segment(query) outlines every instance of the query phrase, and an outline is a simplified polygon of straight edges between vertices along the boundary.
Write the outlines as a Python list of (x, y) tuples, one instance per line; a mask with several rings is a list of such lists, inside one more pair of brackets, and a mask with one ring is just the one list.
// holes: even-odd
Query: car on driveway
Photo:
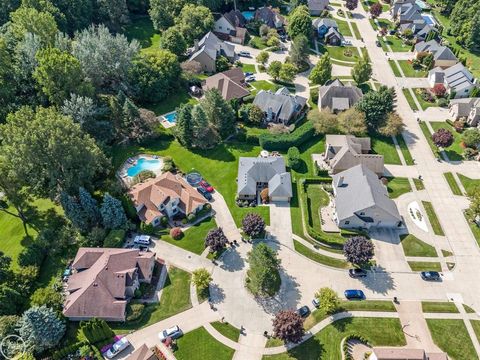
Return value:
[(316, 308), (319, 308), (320, 304), (319, 300), (316, 298), (315, 297), (312, 301), (312, 305)]
[(349, 274), (350, 277), (355, 278), (360, 278), (365, 277), (367, 276), (367, 272), (365, 270), (358, 268), (353, 268), (348, 270)]
[(246, 77), (252, 76), (254, 74), (251, 72), (245, 72), (244, 75)]
[(112, 345), (112, 347), (105, 353), (105, 357), (109, 359), (112, 359), (129, 346), (130, 346), (130, 344), (126, 337), (123, 337)]
[(250, 52), (246, 51), (241, 51), (237, 53), (239, 54), (238, 55), (242, 57), (246, 57), (250, 58), (251, 56)]
[(134, 239), (134, 244), (145, 245), (149, 245), (151, 240), (151, 237), (148, 235), (136, 235)]
[(441, 280), (441, 277), (439, 272), (433, 271), (425, 271), (420, 273), (422, 279), (426, 281), (437, 281)]
[(170, 328), (168, 328), (162, 331), (158, 334), (160, 341), (165, 342), (165, 341), (167, 338), (176, 339), (182, 336), (183, 334), (180, 328), (177, 325)]
[(210, 193), (211, 193), (215, 190), (214, 189), (209, 183), (204, 180), (203, 180), (201, 181), (200, 181), (199, 185)]
[(355, 290), (351, 289), (349, 290), (345, 290), (344, 295), (348, 300), (355, 299), (359, 299), (361, 300), (365, 298), (365, 296), (362, 290)]
[(253, 75), (249, 75), (251, 76), (247, 76), (245, 79), (246, 82), (252, 82), (256, 80), (255, 76)]
[(310, 311), (309, 307), (305, 305), (306, 306), (303, 306), (297, 310), (297, 313), (303, 318), (307, 317), (310, 313)]
[(197, 187), (197, 190), (201, 195), (205, 196), (203, 197), (209, 201), (213, 200), (212, 199), (212, 196), (207, 190), (202, 187)]

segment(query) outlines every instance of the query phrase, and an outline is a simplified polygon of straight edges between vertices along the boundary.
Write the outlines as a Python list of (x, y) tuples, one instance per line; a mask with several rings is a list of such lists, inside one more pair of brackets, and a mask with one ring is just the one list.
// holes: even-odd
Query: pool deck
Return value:
[(175, 126), (175, 122), (169, 122), (166, 118), (165, 116), (175, 112), (176, 111), (171, 111), (171, 112), (158, 116), (157, 118), (160, 122), (164, 128), (170, 128)]
[(162, 163), (160, 167), (156, 170), (152, 170), (157, 176), (162, 173), (163, 161), (161, 157), (155, 155), (149, 154), (139, 154), (126, 160), (122, 165), (117, 172), (117, 176), (121, 183), (124, 187), (129, 188), (133, 186), (132, 181), (133, 177), (130, 177), (127, 173), (128, 169), (136, 164), (137, 160), (144, 158), (148, 160), (160, 160)]

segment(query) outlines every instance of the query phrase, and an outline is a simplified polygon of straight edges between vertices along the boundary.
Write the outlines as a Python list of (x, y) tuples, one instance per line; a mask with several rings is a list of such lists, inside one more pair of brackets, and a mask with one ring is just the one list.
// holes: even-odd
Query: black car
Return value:
[(212, 196), (207, 190), (202, 187), (197, 187), (197, 191), (202, 195), (209, 201), (213, 200), (212, 199)]
[(302, 318), (306, 317), (310, 314), (310, 310), (308, 306), (304, 305), (306, 306), (303, 306), (297, 310), (297, 312)]
[(365, 277), (367, 276), (367, 272), (365, 270), (358, 268), (351, 268), (353, 269), (349, 269), (349, 276), (353, 278), (360, 278)]
[(381, 44), (379, 40), (375, 40), (377, 41), (375, 43), (377, 47), (381, 47)]
[(441, 277), (439, 272), (433, 271), (423, 271), (425, 272), (421, 272), (421, 278), (426, 281), (437, 281), (441, 280)]

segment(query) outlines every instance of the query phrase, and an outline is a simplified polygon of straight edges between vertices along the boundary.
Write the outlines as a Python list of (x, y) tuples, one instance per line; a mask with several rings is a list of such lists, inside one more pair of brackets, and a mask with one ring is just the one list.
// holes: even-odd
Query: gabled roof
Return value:
[[(336, 110), (344, 110), (347, 100), (348, 102), (349, 108), (351, 107), (363, 97), (362, 91), (357, 87), (350, 84), (345, 85), (338, 79), (336, 79), (330, 83), (319, 88), (319, 108), (328, 108), (333, 111)], [(342, 101), (338, 99), (347, 99)], [(340, 108), (336, 108), (336, 106), (341, 106)]]
[(464, 98), (454, 99), (450, 100), (449, 106), (452, 107), (456, 105), (458, 110), (457, 116), (460, 117), (468, 117), (472, 109), (477, 109), (477, 111), (480, 111), (480, 97), (476, 97), (478, 98)]
[(126, 358), (126, 360), (158, 360), (158, 358), (150, 348), (145, 344), (142, 345), (142, 346), (137, 349)]
[(216, 88), (220, 93), (225, 100), (240, 99), (250, 94), (250, 92), (242, 85), (245, 81), (245, 77), (241, 68), (233, 68), (233, 69), (220, 73), (214, 75), (207, 78), (205, 82), (204, 88), (208, 90), (209, 89)]
[(327, 32), (324, 36), (326, 40), (327, 40), (332, 37), (337, 37), (341, 42), (344, 38), (343, 37), (336, 28), (332, 27), (330, 27)]
[(315, 28), (320, 28), (318, 27), (324, 26), (327, 28), (332, 28), (330, 27), (337, 28), (338, 28), (338, 26), (335, 20), (327, 18), (315, 18), (312, 22), (312, 23)]
[(239, 10), (230, 10), (232, 11), (223, 14), (223, 17), (234, 27), (244, 27), (247, 22), (247, 21), (243, 15)]
[(190, 56), (189, 61), (194, 61), (198, 57), (200, 53), (204, 53), (208, 55), (212, 60), (216, 60), (217, 55), (222, 52), (229, 58), (233, 58), (235, 55), (234, 49), (235, 49), (234, 45), (224, 42), (217, 37), (214, 33), (210, 31), (199, 41), (197, 45), (198, 49)]
[[(446, 85), (445, 86), (457, 92), (457, 93), (463, 90), (463, 89), (471, 87), (474, 82), (474, 78), (472, 74), (460, 63), (458, 63), (446, 69), (441, 69), (439, 66), (429, 71), (429, 77), (431, 80), (435, 80), (435, 83), (442, 82)], [(443, 77), (443, 81), (439, 81), (442, 79)]]
[(308, 0), (308, 7), (310, 11), (321, 11), (325, 9), (328, 5), (329, 4), (329, 0)]
[(286, 88), (280, 88), (275, 93), (263, 90), (259, 91), (256, 96), (253, 103), (261, 108), (263, 112), (267, 112), (272, 111), (273, 113), (278, 114), (278, 118), (283, 121), (289, 121), (293, 115), (305, 106), (307, 99), (297, 95), (291, 95)]
[(434, 60), (457, 60), (456, 56), (453, 53), (448, 47), (440, 45), (436, 40), (431, 40), (427, 42), (421, 41), (415, 45), (415, 52), (430, 52), (434, 55)]
[(265, 6), (256, 10), (255, 15), (255, 20), (260, 20), (265, 23), (268, 27), (274, 28), (276, 27), (276, 23), (279, 22), (283, 25), (285, 23), (285, 19), (280, 15), (276, 9), (274, 9), (270, 6), (267, 7)]

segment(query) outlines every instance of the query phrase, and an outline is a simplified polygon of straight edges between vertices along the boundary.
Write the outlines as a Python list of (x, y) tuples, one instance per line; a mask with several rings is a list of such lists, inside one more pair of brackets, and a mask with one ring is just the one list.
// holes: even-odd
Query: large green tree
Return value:
[(187, 44), (183, 35), (179, 28), (177, 26), (173, 26), (163, 31), (160, 41), (160, 46), (161, 48), (169, 51), (178, 56), (183, 55), (187, 49)]
[(292, 82), (294, 79), (297, 73), (297, 67), (294, 65), (290, 63), (284, 63), (281, 68), (279, 74), (279, 78), (283, 81), (288, 82)]
[(108, 229), (117, 229), (124, 228), (127, 223), (127, 218), (123, 207), (121, 201), (113, 197), (110, 194), (106, 193), (104, 195), (102, 204), (100, 208), (100, 211), (104, 227)]
[(297, 7), (296, 7), (289, 17), (287, 32), (292, 39), (300, 35), (310, 38), (312, 31), (312, 21), (307, 5), (302, 5)]
[(154, 26), (156, 30), (166, 30), (174, 24), (174, 20), (180, 13), (182, 9), (187, 2), (187, 0), (150, 0), (150, 5), (149, 14)]
[(276, 60), (271, 62), (267, 70), (267, 73), (271, 76), (272, 76), (274, 80), (277, 80), (279, 78), (280, 72), (282, 68), (282, 62)]
[(214, 19), (212, 13), (206, 6), (199, 6), (192, 4), (187, 4), (182, 9), (179, 15), (175, 20), (175, 22), (188, 44), (193, 44), (194, 40), (198, 40), (214, 27)]
[(235, 114), (231, 106), (221, 95), (217, 89), (213, 89), (205, 91), (205, 96), (200, 105), (203, 109), (210, 125), (214, 127), (220, 136), (224, 139), (233, 134), (235, 130)]
[(307, 38), (303, 35), (299, 35), (295, 37), (291, 45), (289, 52), (290, 61), (296, 66), (301, 69), (308, 67), (309, 49), (309, 42)]
[(209, 124), (209, 120), (203, 107), (201, 106), (195, 106), (192, 110), (193, 136), (193, 146), (197, 147), (201, 149), (208, 149), (214, 147), (220, 141), (220, 137), (218, 133), (214, 127)]
[(5, 120), (6, 116), (11, 109), (15, 99), (15, 93), (16, 89), (14, 75), (14, 63), (10, 54), (8, 50), (7, 45), (4, 39), (0, 36), (0, 124)]
[(357, 109), (365, 113), (366, 118), (369, 128), (376, 130), (384, 125), (388, 114), (394, 110), (395, 106), (395, 99), (396, 97), (394, 88), (389, 88), (385, 86), (381, 86), (378, 91), (371, 91), (364, 95), (362, 99), (355, 105)]
[(369, 61), (365, 56), (364, 58), (360, 58), (353, 67), (351, 71), (352, 78), (354, 79), (357, 84), (362, 84), (368, 81), (370, 78), (372, 74), (372, 69), (371, 65)]
[(193, 129), (192, 112), (193, 106), (190, 104), (184, 104), (176, 109), (176, 125), (174, 129), (174, 135), (182, 145), (188, 148), (192, 146), (193, 134)]
[(314, 84), (323, 85), (331, 79), (332, 66), (329, 55), (326, 51), (320, 58), (318, 62), (312, 70), (310, 74), (309, 78)]
[(38, 36), (43, 46), (52, 45), (56, 36), (58, 29), (54, 16), (48, 12), (40, 11), (34, 8), (28, 7), (19, 7), (17, 10), (10, 14), (11, 22), (10, 27), (13, 34), (18, 41), (22, 40), (27, 32)]
[(273, 296), (278, 291), (281, 281), (278, 270), (280, 266), (280, 262), (275, 251), (269, 247), (264, 243), (260, 243), (253, 248), (248, 254), (249, 269), (247, 272), (246, 286), (255, 296)]

